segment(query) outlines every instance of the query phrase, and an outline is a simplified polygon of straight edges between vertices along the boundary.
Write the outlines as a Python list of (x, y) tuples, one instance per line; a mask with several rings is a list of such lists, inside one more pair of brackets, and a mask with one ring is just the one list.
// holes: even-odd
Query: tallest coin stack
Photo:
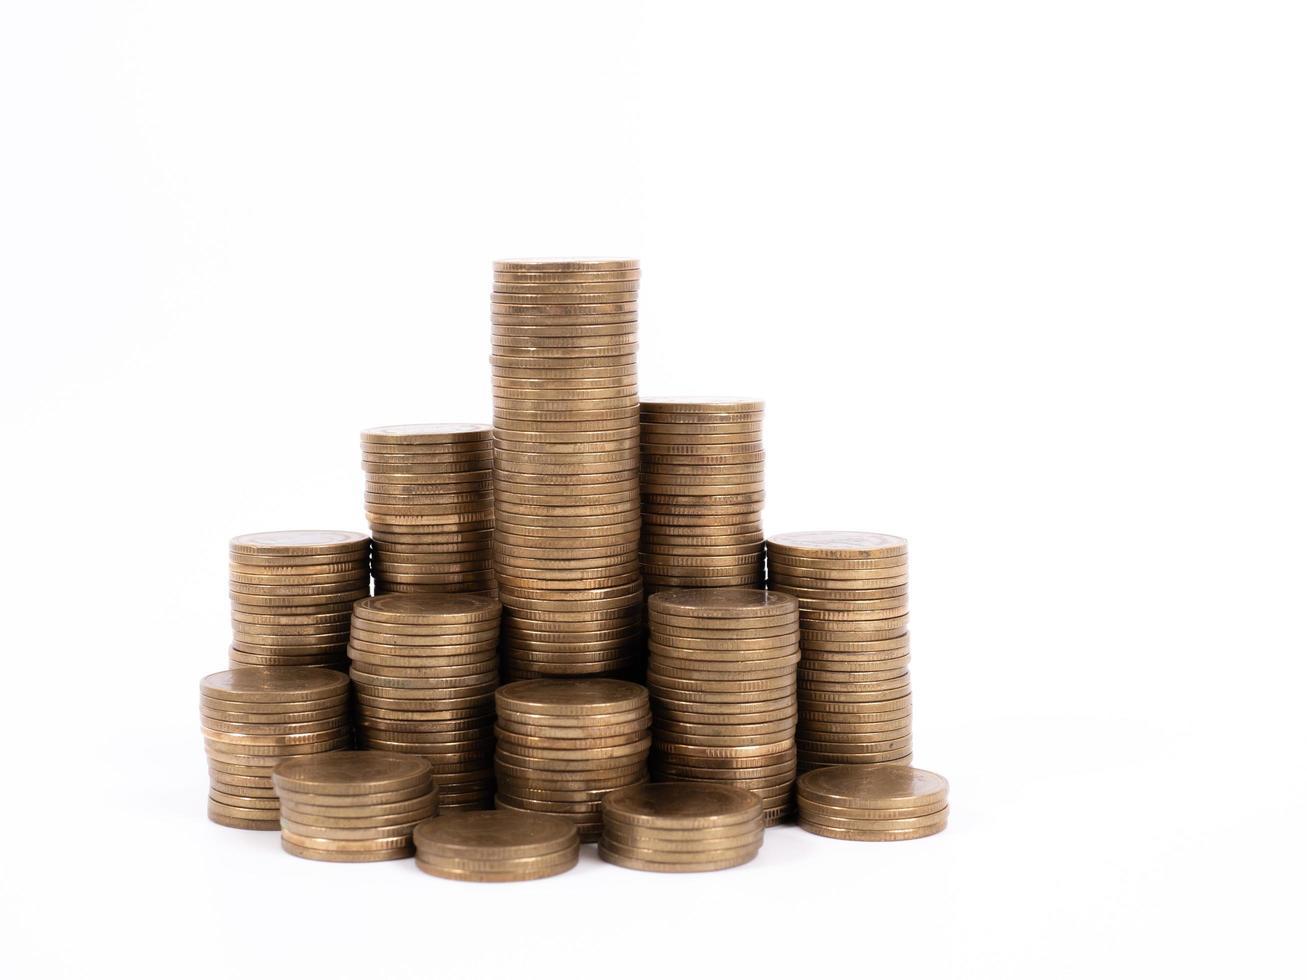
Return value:
[(636, 372), (638, 260), (496, 261), (492, 307), (495, 450), (495, 566), (504, 611), (502, 648), (507, 679), (623, 673), (638, 663), (643, 593), (638, 552), (640, 526), (640, 422)]

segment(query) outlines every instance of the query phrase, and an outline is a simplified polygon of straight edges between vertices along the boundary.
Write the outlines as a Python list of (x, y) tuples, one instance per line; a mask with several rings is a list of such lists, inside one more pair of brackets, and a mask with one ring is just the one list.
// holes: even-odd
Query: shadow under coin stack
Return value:
[(279, 830), (279, 805), (272, 779), (274, 767), (287, 758), (327, 753), (349, 746), (348, 701), (349, 681), (342, 673), (320, 668), (285, 668), (243, 667), (208, 675), (201, 682), (201, 720), (210, 776), (209, 819), (224, 826), (254, 830)]
[(704, 783), (681, 782), (648, 784), (614, 792), (605, 798), (603, 809), (603, 835), (599, 843), (599, 856), (608, 862), (637, 870), (672, 872), (696, 872), (722, 870), (752, 861), (763, 843), (764, 823), (762, 802), (755, 793), (740, 788)]
[(556, 875), (575, 867), (579, 857), (579, 838), (575, 826), (568, 820), (543, 814), (498, 810), (446, 815), (419, 825), (414, 832), (418, 868), (437, 877), (459, 880), (486, 882), (526, 881)]
[(363, 863), (413, 856), (412, 828), (434, 815), (436, 802), (429, 764), (420, 758), (383, 752), (345, 751), (283, 761), (276, 768), (272, 777), (279, 798), (283, 850), (298, 857), (331, 862)]
[(356, 532), (321, 530), (290, 530), (241, 535), (230, 541), (229, 587), (233, 632), (229, 658), (230, 666), (323, 666), (344, 669), (350, 612), (354, 600), (369, 594), (369, 538)]
[(498, 683), (499, 602), (491, 597), (463, 594), (389, 595), (364, 599), (355, 605), (349, 653), (357, 703), (356, 726), (361, 747), (423, 756), (431, 765), (442, 809), (487, 809), (493, 803), (494, 691)]
[(791, 812), (791, 786), (795, 775), (796, 669), (799, 659), (799, 610), (794, 598), (757, 589), (689, 589), (653, 594), (648, 603), (650, 660), (647, 679), (655, 721), (652, 767), (657, 779), (721, 782), (756, 792), (763, 801), (765, 821), (770, 827)]
[(776, 535), (766, 542), (770, 588), (797, 597), (800, 607), (802, 661), (799, 668), (799, 716), (798, 745), (801, 771), (840, 764), (910, 763), (912, 754), (907, 595), (907, 541), (895, 536), (864, 532), (799, 532)]
[(928, 771), (900, 765), (844, 765), (810, 771), (801, 776), (797, 785), (799, 825), (810, 833), (839, 839), (865, 841), (890, 841), (915, 839), (933, 835), (945, 829), (948, 816), (948, 783), (943, 777)]
[(736, 399), (659, 399), (640, 402), (642, 523), (641, 566), (646, 593), (672, 588), (757, 587), (763, 584), (763, 535), (761, 521), (764, 491), (763, 483), (762, 402)]
[(647, 781), (650, 715), (648, 691), (636, 683), (610, 679), (545, 679), (514, 682), (496, 691), (498, 721), (495, 766), (498, 782), (497, 809), (550, 813), (573, 821), (583, 842), (597, 841), (602, 827), (601, 806), (604, 795), (614, 790)]
[(511, 679), (620, 673), (639, 665), (642, 592), (639, 569), (639, 409), (636, 374), (638, 262), (634, 260), (496, 261), (492, 310), (495, 449), (495, 570), (505, 613), (503, 645), (506, 672)]
[(491, 544), (494, 512), (491, 468), (493, 448), (491, 426), (471, 423), (433, 423), (377, 427), (362, 431), (363, 468), (366, 473), (365, 505), (373, 536), (373, 565), (377, 593), (495, 593)]

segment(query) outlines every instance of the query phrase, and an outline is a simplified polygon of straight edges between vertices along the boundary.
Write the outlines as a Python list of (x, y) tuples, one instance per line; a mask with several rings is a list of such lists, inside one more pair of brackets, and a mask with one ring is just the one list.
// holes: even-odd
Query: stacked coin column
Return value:
[(492, 436), (490, 425), (469, 423), (437, 423), (389, 426), (362, 431), (362, 467), (366, 474), (365, 507), (374, 538), (373, 563), (377, 594), (394, 592), (449, 593), (472, 592), (494, 594), (492, 554), (493, 494), (491, 474)]
[(762, 799), (769, 826), (790, 813), (790, 789), (795, 776), (796, 668), (799, 661), (799, 610), (794, 598), (757, 589), (687, 589), (653, 594), (648, 603), (649, 651), (648, 684), (655, 721), (652, 766), (656, 779), (716, 781), (755, 791)]
[(492, 769), (494, 690), (498, 683), (499, 604), (494, 598), (472, 595), (430, 594), (422, 595), (385, 595), (363, 600), (355, 606), (349, 652), (357, 702), (357, 731), (361, 747), (420, 755), (432, 764), (441, 809), (486, 809), (492, 805), (494, 782)]
[(505, 611), (503, 646), (505, 669), (510, 678), (614, 674), (637, 667), (642, 656), (639, 639), (642, 593), (639, 569), (639, 416), (636, 376), (638, 262), (631, 260), (497, 261), (492, 301), (495, 450), (495, 571)]
[(279, 805), (272, 779), (274, 768), (284, 759), (329, 752), (349, 746), (348, 702), (349, 680), (341, 673), (320, 668), (277, 667), (241, 667), (207, 676), (201, 682), (201, 720), (210, 777), (208, 816), (215, 823), (242, 829), (279, 830)]
[(798, 532), (774, 536), (767, 541), (770, 588), (797, 597), (800, 607), (802, 661), (799, 670), (799, 758), (801, 770), (844, 764), (909, 763), (912, 751), (912, 702), (908, 667), (907, 542), (898, 536), (861, 532)]
[(641, 564), (644, 586), (649, 593), (671, 588), (756, 587), (763, 583), (763, 483), (762, 402), (736, 399), (659, 399), (640, 402), (642, 522)]
[(760, 798), (754, 792), (736, 787), (700, 782), (651, 783), (614, 792), (605, 798), (603, 809), (604, 828), (598, 851), (601, 858), (611, 863), (638, 870), (670, 872), (697, 872), (726, 869), (751, 861), (764, 843), (764, 814)]
[(601, 807), (604, 796), (613, 790), (646, 782), (648, 773), (650, 711), (648, 692), (639, 684), (611, 679), (544, 679), (515, 682), (499, 689), (496, 695), (498, 722), (495, 764), (498, 786), (496, 808), (553, 814), (573, 821), (583, 842), (598, 840), (602, 827)]
[(293, 530), (241, 535), (230, 541), (229, 587), (233, 633), (229, 659), (231, 666), (321, 666), (345, 668), (351, 603), (369, 593), (369, 538), (363, 534), (341, 531)]

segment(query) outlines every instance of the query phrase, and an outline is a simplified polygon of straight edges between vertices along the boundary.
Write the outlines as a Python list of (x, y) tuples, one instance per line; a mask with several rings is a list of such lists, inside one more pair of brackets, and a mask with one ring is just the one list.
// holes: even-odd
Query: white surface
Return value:
[[(7, 556), (0, 965), (7, 976), (803, 976), (1020, 977), (1299, 972), (1303, 846), (1304, 357), (1304, 33), (1301, 6), (1287, 3), (569, 4), (43, 2), (5, 4), (0, 17), (0, 302)], [(643, 261), (641, 377), (645, 393), (758, 394), (768, 399), (769, 530), (856, 526), (911, 539), (917, 761), (951, 779), (954, 821), (942, 837), (899, 845), (850, 845), (778, 829), (749, 868), (681, 879), (612, 869), (588, 853), (574, 874), (526, 886), (464, 886), (423, 877), (412, 865), (322, 866), (280, 854), (276, 838), (207, 824), (195, 683), (226, 663), (225, 544), (232, 533), (287, 527), (363, 527), (356, 433), (368, 424), (489, 417), (486, 307), (491, 259), (515, 254), (637, 254)]]

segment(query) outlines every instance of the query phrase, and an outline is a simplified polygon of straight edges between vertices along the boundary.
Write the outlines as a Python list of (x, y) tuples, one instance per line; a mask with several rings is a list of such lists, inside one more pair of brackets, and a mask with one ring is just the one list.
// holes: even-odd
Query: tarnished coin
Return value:
[(314, 757), (288, 760), (278, 765), (273, 776), (277, 791), (288, 794), (306, 793), (315, 795), (350, 794), (369, 794), (401, 790), (410, 787), (429, 787), (430, 766), (422, 760), (412, 756), (370, 751), (341, 751)]
[(339, 696), (348, 691), (349, 681), (343, 674), (319, 668), (291, 668), (285, 669), (239, 668), (209, 675), (201, 681), (201, 693), (206, 699), (245, 704), (308, 701)]

